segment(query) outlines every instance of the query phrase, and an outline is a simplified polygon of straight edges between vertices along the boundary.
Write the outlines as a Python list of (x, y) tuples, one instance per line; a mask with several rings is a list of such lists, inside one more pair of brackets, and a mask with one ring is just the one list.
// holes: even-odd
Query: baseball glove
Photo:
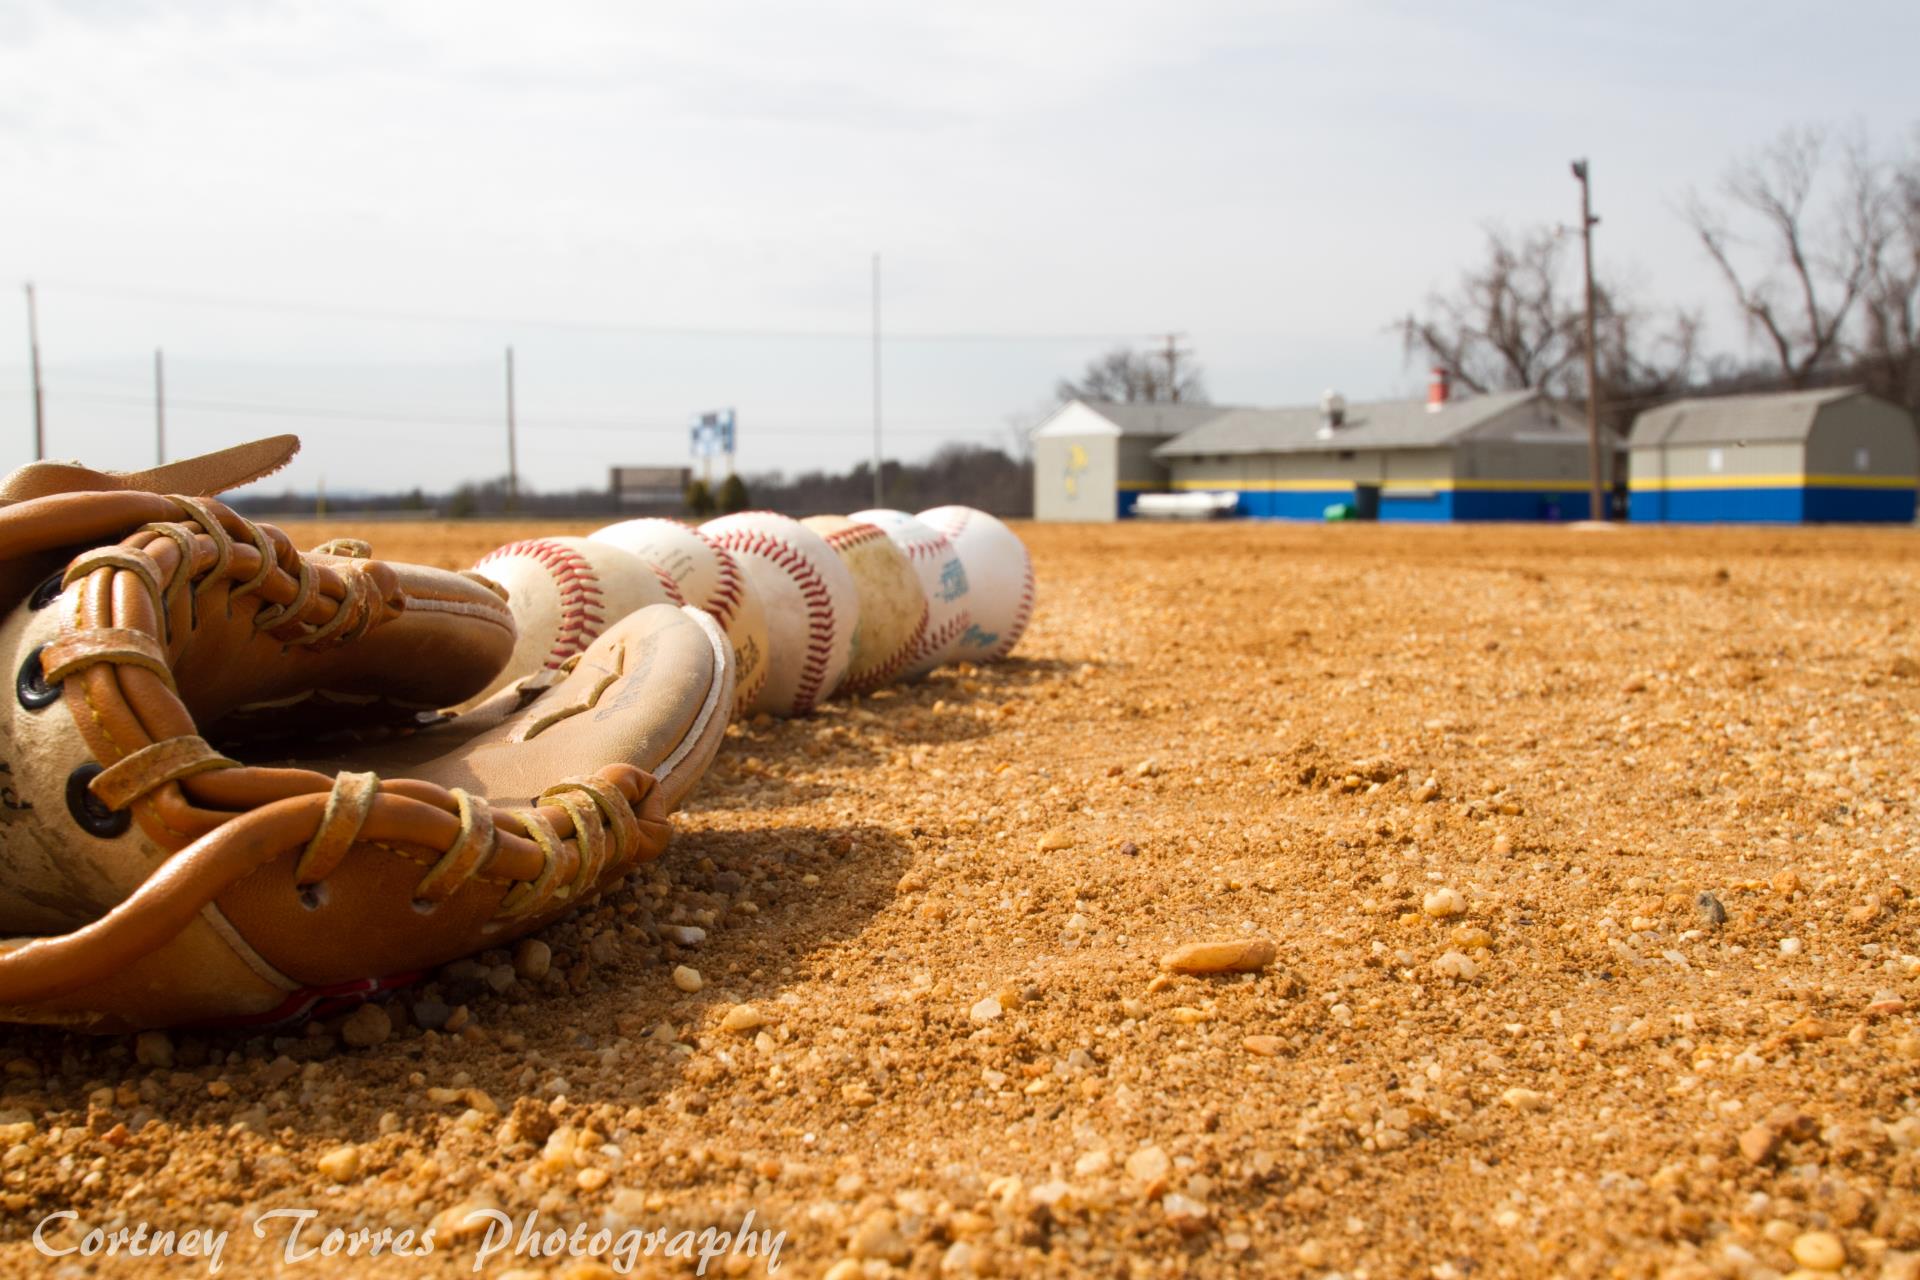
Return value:
[(277, 469), (299, 446), (285, 436), (128, 477), (35, 463), (0, 484), (0, 670), (15, 674), (15, 695), (0, 713), (0, 1018), (110, 1031), (165, 1025), (280, 1021), (409, 981), (434, 966), (530, 932), (591, 898), (666, 845), (669, 813), (703, 773), (721, 741), (733, 695), (732, 651), (718, 627), (697, 611), (658, 605), (629, 615), (564, 669), (536, 676), (457, 718), (440, 712), (487, 686), (513, 647), (513, 620), (498, 590), (470, 575), (372, 559), (365, 544), (342, 542), (299, 554), (280, 529), (246, 520), (207, 496)]

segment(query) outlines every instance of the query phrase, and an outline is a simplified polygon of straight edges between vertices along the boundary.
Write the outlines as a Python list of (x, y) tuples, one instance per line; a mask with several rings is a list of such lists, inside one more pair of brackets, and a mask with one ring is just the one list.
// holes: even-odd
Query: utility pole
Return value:
[(1168, 401), (1177, 403), (1180, 398), (1178, 371), (1179, 360), (1184, 356), (1192, 354), (1191, 350), (1180, 348), (1178, 343), (1183, 334), (1170, 332), (1161, 336), (1165, 345), (1159, 354), (1166, 360), (1168, 372)]
[(1584, 158), (1572, 161), (1571, 170), (1581, 189), (1581, 230), (1583, 245), (1585, 315), (1585, 371), (1587, 387), (1587, 417), (1590, 457), (1590, 520), (1606, 520), (1609, 515), (1603, 483), (1603, 463), (1599, 416), (1600, 387), (1597, 375), (1595, 297), (1594, 285), (1592, 230), (1600, 221), (1591, 211), (1588, 161)]
[(884, 506), (882, 474), (883, 458), (882, 441), (880, 253), (874, 252), (872, 259), (872, 371), (873, 393), (873, 506), (877, 509)]
[(156, 465), (164, 465), (166, 460), (165, 437), (165, 395), (163, 353), (162, 349), (156, 348), (154, 358), (154, 382), (156, 425)]
[(37, 328), (37, 309), (34, 285), (29, 282), (25, 286), (29, 333), (34, 432), (34, 458), (37, 462), (45, 458), (44, 431), (44, 402)]
[(513, 348), (510, 344), (505, 351), (507, 448), (509, 467), (507, 509), (510, 513), (517, 509), (518, 495), (517, 452), (515, 408), (515, 377)]

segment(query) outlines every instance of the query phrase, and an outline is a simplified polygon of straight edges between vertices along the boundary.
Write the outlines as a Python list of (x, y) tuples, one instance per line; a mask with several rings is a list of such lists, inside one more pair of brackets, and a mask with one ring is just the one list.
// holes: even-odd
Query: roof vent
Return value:
[(1427, 405), (1428, 412), (1438, 412), (1446, 408), (1450, 399), (1451, 378), (1449, 370), (1445, 366), (1432, 366)]
[(1344, 397), (1332, 388), (1322, 393), (1321, 404), (1323, 415), (1323, 423), (1318, 434), (1321, 439), (1331, 438), (1337, 430), (1345, 424), (1346, 404)]

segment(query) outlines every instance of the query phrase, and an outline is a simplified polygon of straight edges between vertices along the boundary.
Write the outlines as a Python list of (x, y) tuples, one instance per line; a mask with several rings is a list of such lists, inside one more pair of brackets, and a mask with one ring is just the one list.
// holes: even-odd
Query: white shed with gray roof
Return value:
[(1803, 391), (1682, 400), (1641, 413), (1630, 435), (1630, 518), (1636, 521), (1713, 522), (1912, 522), (1920, 454), (1913, 418), (1902, 408), (1853, 386)]
[(1229, 411), (1219, 406), (1070, 400), (1033, 432), (1035, 519), (1054, 521), (1107, 522), (1130, 515), (1139, 493), (1166, 490), (1169, 470), (1153, 456), (1153, 450), (1177, 435)]

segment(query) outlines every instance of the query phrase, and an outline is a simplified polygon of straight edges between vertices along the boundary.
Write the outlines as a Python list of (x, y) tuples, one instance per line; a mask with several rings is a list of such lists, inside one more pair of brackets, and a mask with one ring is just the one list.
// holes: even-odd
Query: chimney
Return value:
[(1321, 399), (1321, 406), (1323, 413), (1323, 423), (1318, 434), (1321, 439), (1330, 438), (1344, 423), (1346, 404), (1343, 395), (1330, 388), (1323, 392)]
[(1432, 366), (1427, 406), (1428, 412), (1439, 412), (1448, 405), (1450, 397), (1450, 375), (1447, 369), (1441, 366)]

